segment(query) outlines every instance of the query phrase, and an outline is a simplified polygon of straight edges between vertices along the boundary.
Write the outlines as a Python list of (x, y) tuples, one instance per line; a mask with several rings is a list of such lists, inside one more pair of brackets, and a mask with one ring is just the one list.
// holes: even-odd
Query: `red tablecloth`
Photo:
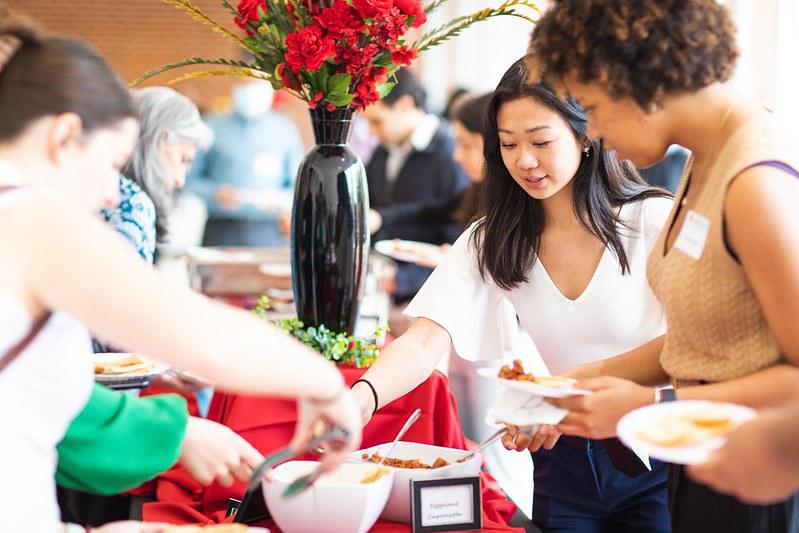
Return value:
[[(465, 449), (466, 442), (461, 429), (455, 400), (443, 375), (437, 372), (409, 394), (381, 409), (364, 429), (363, 448), (390, 441), (399, 430), (411, 412), (418, 407), (422, 409), (422, 415), (405, 436), (405, 440), (461, 449)], [(239, 482), (228, 488), (215, 484), (205, 489), (191, 478), (181, 466), (177, 466), (156, 479), (155, 490), (157, 501), (143, 506), (143, 518), (147, 521), (162, 521), (178, 524), (223, 522), (229, 498), (242, 498), (246, 484)], [(227, 425), (246, 439), (263, 454), (267, 454), (287, 444), (293, 434), (296, 417), (295, 402), (274, 399), (227, 394), (217, 391), (211, 406), (208, 418)], [(516, 507), (493, 487), (491, 478), (483, 474), (483, 531), (523, 531), (505, 526)], [(409, 532), (410, 526), (381, 520), (373, 527), (372, 532)], [(364, 372), (360, 369), (342, 368), (346, 383), (352, 383)], [(273, 528), (274, 524), (264, 524)]]

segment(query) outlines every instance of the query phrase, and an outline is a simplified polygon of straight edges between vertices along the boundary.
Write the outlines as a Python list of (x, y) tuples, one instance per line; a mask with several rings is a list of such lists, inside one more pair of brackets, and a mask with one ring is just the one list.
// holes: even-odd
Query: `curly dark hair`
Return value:
[(542, 75), (554, 81), (573, 76), (578, 82), (599, 84), (613, 98), (631, 97), (645, 110), (655, 110), (666, 95), (699, 90), (715, 82), (725, 82), (732, 75), (739, 52), (735, 40), (736, 29), (728, 9), (714, 0), (556, 0), (535, 27), (529, 50), (543, 66)]

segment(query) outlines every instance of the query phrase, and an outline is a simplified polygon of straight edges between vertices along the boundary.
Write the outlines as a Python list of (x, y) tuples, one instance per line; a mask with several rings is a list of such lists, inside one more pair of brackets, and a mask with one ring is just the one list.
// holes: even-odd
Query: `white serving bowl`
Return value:
[(265, 501), (270, 512), (279, 528), (286, 533), (366, 533), (378, 519), (388, 499), (394, 476), (393, 471), (374, 482), (366, 484), (361, 483), (362, 479), (375, 472), (376, 465), (345, 463), (334, 472), (320, 477), (313, 486), (292, 498), (284, 499), (281, 494), (297, 478), (312, 472), (320, 465), (317, 461), (290, 461), (275, 468), (262, 483)]
[[(413, 469), (388, 467), (395, 472), (390, 496), (381, 516), (384, 519), (397, 522), (410, 523), (411, 517), (410, 480), (417, 480), (468, 477), (476, 476), (480, 473), (483, 457), (479, 453), (464, 463), (456, 463), (458, 459), (467, 453), (467, 451), (424, 444), (400, 441), (390, 456), (396, 459), (417, 459), (426, 464), (432, 464), (440, 457), (448, 461), (449, 465), (434, 469)], [(383, 456), (388, 450), (390, 443), (385, 443), (366, 449), (357, 451), (350, 455), (349, 462), (375, 465), (361, 458), (364, 453), (371, 455), (376, 452)]]

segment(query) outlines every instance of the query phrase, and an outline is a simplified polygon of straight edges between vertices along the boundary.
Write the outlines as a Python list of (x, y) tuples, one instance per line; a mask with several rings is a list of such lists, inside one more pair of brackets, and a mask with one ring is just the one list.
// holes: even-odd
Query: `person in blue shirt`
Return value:
[(256, 81), (242, 84), (236, 87), (233, 94), (233, 113), (210, 116), (205, 120), (215, 133), (215, 142), (207, 151), (198, 155), (189, 175), (188, 188), (205, 200), (209, 213), (203, 240), (205, 246), (288, 246), (288, 239), (280, 232), (278, 220), (290, 211), (296, 174), (304, 154), (304, 148), (299, 134), (293, 122), (279, 113), (270, 111), (274, 91), (268, 83)]
[(665, 189), (675, 194), (684, 168), (690, 155), (688, 150), (678, 145), (671, 145), (662, 160), (651, 166), (638, 169), (640, 174), (649, 185)]

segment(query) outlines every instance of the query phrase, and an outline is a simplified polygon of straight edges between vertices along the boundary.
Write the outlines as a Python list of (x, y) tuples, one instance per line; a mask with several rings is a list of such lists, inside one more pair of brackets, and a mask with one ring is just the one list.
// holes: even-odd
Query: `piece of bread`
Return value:
[(716, 406), (708, 406), (708, 407), (692, 409), (684, 413), (682, 416), (697, 426), (717, 430), (724, 430), (733, 424), (730, 413), (724, 407)]
[(695, 442), (697, 438), (701, 439), (704, 435), (701, 429), (697, 427), (689, 421), (679, 416), (670, 416), (657, 419), (637, 430), (639, 437), (651, 443), (665, 447), (678, 447)]
[(151, 368), (152, 364), (145, 360), (140, 354), (131, 353), (109, 361), (94, 361), (94, 373), (99, 374), (127, 374), (143, 372)]

